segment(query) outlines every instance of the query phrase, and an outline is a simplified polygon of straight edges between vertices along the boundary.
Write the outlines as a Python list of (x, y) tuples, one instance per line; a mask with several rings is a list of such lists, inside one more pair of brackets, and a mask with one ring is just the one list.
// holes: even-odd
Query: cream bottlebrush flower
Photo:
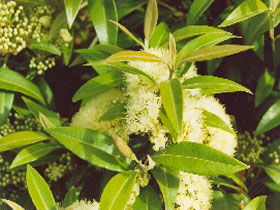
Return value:
[(104, 132), (108, 134), (110, 133), (114, 133), (122, 138), (126, 140), (128, 140), (128, 136), (125, 136), (124, 133), (123, 129), (122, 122), (117, 120), (105, 121), (98, 120), (109, 108), (111, 108), (114, 103), (115, 102), (119, 103), (123, 101), (124, 99), (124, 95), (121, 90), (113, 89), (111, 90), (106, 92), (99, 95), (86, 104), (85, 106), (81, 108), (79, 112), (73, 117), (71, 125), (75, 127), (81, 127), (90, 128), (94, 130), (99, 130)]
[(58, 210), (98, 210), (99, 208), (99, 203), (94, 200), (91, 202), (92, 201), (80, 200), (82, 201), (77, 201), (70, 206), (66, 208), (58, 207)]

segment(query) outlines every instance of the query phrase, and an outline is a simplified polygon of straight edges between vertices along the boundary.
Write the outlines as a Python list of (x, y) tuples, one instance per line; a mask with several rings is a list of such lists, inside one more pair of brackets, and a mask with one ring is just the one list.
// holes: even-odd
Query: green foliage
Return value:
[(133, 209), (136, 210), (156, 210), (161, 209), (161, 201), (158, 194), (157, 193), (152, 187), (148, 186), (141, 190), (140, 194), (137, 198), (133, 206)]
[(3, 90), (0, 90), (0, 121), (0, 125), (1, 125), (5, 124), (9, 115), (10, 110), (11, 110), (14, 98), (14, 94)]
[(190, 8), (190, 10), (187, 16), (187, 25), (191, 25), (195, 24), (200, 17), (210, 6), (214, 1), (215, 0), (202, 0), (204, 1), (199, 0), (195, 0), (192, 4)]

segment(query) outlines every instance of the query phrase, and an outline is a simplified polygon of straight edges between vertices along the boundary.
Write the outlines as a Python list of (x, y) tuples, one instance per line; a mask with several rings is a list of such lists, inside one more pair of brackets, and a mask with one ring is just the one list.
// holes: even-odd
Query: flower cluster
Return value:
[[(167, 144), (175, 143), (170, 137), (169, 131), (161, 122), (159, 118), (159, 114), (161, 106), (161, 100), (158, 87), (146, 78), (131, 74), (126, 74), (125, 82), (127, 87), (122, 91), (115, 89), (102, 94), (95, 98), (78, 112), (72, 121), (72, 125), (98, 129), (107, 132), (112, 130), (127, 141), (132, 134), (141, 135), (147, 135), (153, 146), (153, 150), (160, 150), (165, 148)], [(212, 96), (203, 95), (199, 90), (183, 90), (184, 98), (183, 135), (179, 138), (175, 140), (176, 142), (187, 141), (201, 143), (224, 152), (230, 155), (234, 154), (237, 143), (236, 135), (217, 128), (210, 127), (204, 124), (204, 120), (203, 109), (218, 116), (230, 127), (232, 127), (230, 118), (226, 113), (224, 107)], [(200, 209), (202, 210), (209, 209), (212, 196), (211, 184), (205, 177), (184, 172), (180, 172), (180, 185), (175, 205), (175, 208), (179, 210), (188, 209)], [(171, 59), (169, 51), (161, 49), (149, 49), (145, 52), (156, 55), (162, 58), (162, 62), (151, 62), (131, 61), (128, 64), (139, 69), (148, 74), (158, 83), (169, 79), (170, 75), (169, 64)], [(107, 111), (111, 103), (115, 98), (123, 98), (126, 102), (126, 115), (122, 120), (104, 121), (100, 121), (99, 117)], [(185, 75), (183, 79), (186, 79), (198, 76), (196, 69), (193, 65)]]
[(58, 207), (58, 210), (98, 210), (99, 208), (99, 203), (95, 201), (95, 200), (91, 202), (92, 201), (80, 200), (82, 201), (77, 201), (75, 202), (70, 206), (66, 208), (60, 207)]

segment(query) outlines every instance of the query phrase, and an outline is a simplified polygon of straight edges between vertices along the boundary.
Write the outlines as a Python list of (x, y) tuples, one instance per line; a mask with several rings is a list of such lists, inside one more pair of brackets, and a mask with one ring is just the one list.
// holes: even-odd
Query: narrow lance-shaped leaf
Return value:
[(109, 20), (118, 21), (118, 17), (116, 5), (115, 0), (88, 0), (88, 7), (89, 13), (99, 40), (101, 44), (110, 44), (115, 45), (117, 42), (118, 31), (118, 27), (109, 21)]
[(196, 50), (190, 53), (186, 58), (181, 61), (184, 62), (193, 62), (210, 60), (212, 59), (219, 58), (235, 54), (240, 52), (245, 51), (252, 48), (251, 46), (239, 45), (227, 44), (229, 45), (223, 45), (207, 47)]
[(255, 96), (255, 105), (256, 107), (260, 105), (270, 94), (273, 88), (275, 81), (275, 80), (272, 74), (266, 70), (265, 71), (261, 76), (258, 81), (258, 83)]
[(70, 206), (75, 202), (79, 200), (79, 197), (81, 189), (77, 188), (76, 188), (73, 186), (71, 186), (68, 190), (62, 202), (62, 206), (65, 207), (65, 208)]
[(260, 121), (257, 126), (256, 131), (256, 135), (258, 135), (268, 131), (280, 125), (280, 100), (279, 100), (273, 104), (265, 113), (262, 117)]
[(152, 62), (160, 62), (161, 60), (158, 56), (148, 53), (141, 51), (120, 51), (122, 52), (118, 52), (108, 57), (104, 62), (112, 62), (129, 61), (135, 61)]
[(176, 42), (172, 34), (170, 32), (169, 37), (169, 52), (172, 64), (172, 68), (174, 68), (173, 71), (175, 68), (175, 66), (177, 54)]
[(271, 164), (273, 165), (269, 165), (263, 166), (263, 168), (268, 175), (276, 184), (280, 185), (280, 166), (275, 164)]
[(148, 3), (145, 16), (144, 27), (144, 32), (146, 40), (149, 41), (149, 40), (155, 29), (157, 24), (158, 16), (158, 11), (157, 4), (156, 0), (148, 0)]
[(36, 208), (42, 210), (56, 210), (56, 203), (52, 193), (49, 186), (48, 185), (41, 175), (33, 168), (29, 165), (28, 164), (27, 169), (26, 178), (28, 191)]
[(247, 1), (243, 1), (227, 18), (218, 26), (220, 27), (224, 27), (232, 25), (239, 22), (243, 21), (259, 14), (263, 12), (268, 10), (267, 6), (260, 0), (245, 0)]
[(218, 128), (228, 132), (234, 135), (236, 135), (234, 131), (230, 126), (231, 125), (226, 124), (220, 117), (206, 110), (203, 110), (203, 120), (205, 125), (211, 127)]
[(128, 203), (130, 198), (133, 191), (133, 188), (136, 183), (136, 179), (137, 173), (134, 171), (130, 171), (128, 172), (123, 172), (118, 174), (112, 178), (106, 186), (102, 193), (100, 201), (99, 208), (101, 210), (114, 210), (125, 209)]
[(14, 93), (8, 92), (9, 91), (0, 90), (0, 126), (6, 123), (8, 117), (13, 104), (14, 98)]
[(154, 83), (157, 84), (155, 80), (149, 75), (143, 71), (127, 64), (119, 63), (92, 63), (93, 66), (104, 67), (111, 68), (109, 69), (125, 73), (129, 73), (137, 75), (142, 76), (148, 79)]
[(159, 166), (161, 167), (157, 167), (152, 170), (152, 173), (156, 180), (160, 188), (161, 193), (162, 193), (165, 205), (165, 209), (173, 209), (176, 201), (176, 198), (179, 186), (180, 178), (180, 174), (178, 170), (176, 169), (163, 166)]
[(133, 206), (133, 210), (157, 210), (161, 209), (161, 201), (158, 194), (152, 187), (148, 185), (140, 191), (140, 195), (137, 197)]
[(11, 210), (23, 210), (25, 209), (16, 203), (12, 201), (4, 199), (0, 199), (3, 200), (1, 201), (5, 203), (13, 209)]
[(119, 19), (120, 20), (127, 15), (136, 10), (141, 8), (145, 3), (146, 5), (146, 1), (140, 0), (118, 0), (117, 3), (117, 8)]
[(69, 28), (71, 28), (73, 23), (74, 22), (77, 15), (79, 11), (83, 0), (74, 0), (76, 1), (70, 0), (64, 0), (64, 3), (66, 11), (68, 24)]
[(0, 89), (9, 90), (19, 92), (23, 94), (31, 97), (37, 100), (43, 104), (45, 104), (45, 101), (40, 91), (36, 85), (35, 85), (20, 74), (14, 71), (6, 69), (7, 68), (0, 68)]
[(43, 157), (49, 153), (61, 147), (57, 144), (43, 143), (38, 143), (27, 147), (23, 149), (17, 154), (10, 167), (10, 168), (14, 168), (21, 165), (37, 160), (42, 157)]
[(182, 87), (180, 81), (177, 79), (173, 79), (171, 80), (165, 81), (160, 83), (160, 93), (163, 106), (166, 113), (168, 117), (174, 128), (179, 135), (182, 133), (183, 125), (183, 96)]
[(215, 0), (194, 0), (192, 4), (191, 5), (190, 9), (187, 16), (187, 20), (186, 24), (189, 25), (195, 24), (201, 16), (210, 6), (214, 1)]
[(111, 20), (111, 22), (118, 26), (123, 32), (131, 38), (137, 43), (144, 48), (144, 44), (139, 40), (125, 27), (119, 23)]
[(4, 137), (0, 138), (0, 152), (6, 151), (9, 150), (20, 147), (48, 139), (48, 138), (49, 137), (42, 133), (33, 131), (20, 131), (8, 135)]
[(165, 43), (166, 42), (167, 42), (169, 34), (169, 29), (167, 24), (163, 22), (161, 22), (156, 28), (154, 32), (149, 41), (150, 48), (151, 47), (155, 47), (153, 48), (159, 47)]
[(79, 157), (87, 161), (96, 166), (104, 168), (115, 171), (121, 171), (126, 170), (129, 164), (122, 155), (114, 144), (113, 139), (107, 135), (100, 132), (85, 128), (73, 127), (58, 127), (56, 128), (48, 129), (47, 132), (67, 148)]
[(244, 208), (244, 210), (266, 210), (266, 202), (267, 196), (259, 196), (255, 198), (248, 203)]
[(110, 120), (119, 120), (123, 118), (124, 116), (125, 118), (126, 108), (126, 102), (122, 102), (124, 103), (117, 103), (117, 104), (113, 106), (102, 115), (99, 120), (105, 121)]
[(111, 72), (113, 73), (108, 73), (95, 77), (87, 82), (77, 91), (73, 97), (73, 102), (79, 101), (79, 100), (87, 98), (94, 97), (102, 93), (119, 86), (123, 83), (123, 78), (122, 74), (119, 73), (121, 72)]
[(174, 139), (176, 139), (178, 136), (179, 135), (171, 122), (166, 113), (162, 108), (159, 113), (159, 117), (161, 121), (166, 127), (169, 131), (169, 132)]
[(241, 85), (230, 80), (213, 76), (199, 76), (189, 79), (185, 80), (182, 85), (184, 89), (200, 89), (200, 91), (204, 94), (209, 94), (209, 95), (221, 93), (230, 92), (242, 91), (245, 92), (252, 94), (252, 92), (248, 89)]
[(249, 167), (248, 166), (237, 160), (222, 152), (202, 144), (190, 142), (182, 142), (177, 144), (173, 144), (167, 147), (163, 150), (159, 152), (155, 152), (151, 157), (157, 164), (161, 164), (165, 166), (175, 168), (182, 171), (203, 175), (223, 175), (232, 174), (245, 169)]
[(32, 42), (31, 44), (31, 48), (34, 49), (45, 51), (58, 56), (61, 56), (61, 52), (60, 51), (57, 47), (50, 43), (46, 41), (41, 41), (39, 42)]
[(232, 38), (233, 38), (237, 37), (227, 33), (208, 33), (203, 35), (202, 35), (190, 41), (180, 50), (176, 59), (176, 63), (178, 64), (193, 51), (197, 50), (201, 48), (206, 47), (213, 46), (219, 43)]

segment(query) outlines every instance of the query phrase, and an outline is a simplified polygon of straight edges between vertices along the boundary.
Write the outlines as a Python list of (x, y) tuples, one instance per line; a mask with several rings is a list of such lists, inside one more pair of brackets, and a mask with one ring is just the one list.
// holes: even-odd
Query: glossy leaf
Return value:
[(172, 124), (172, 125), (176, 131), (179, 135), (182, 133), (183, 127), (183, 93), (181, 84), (179, 80), (177, 79), (173, 79), (171, 80), (165, 81), (160, 83), (160, 91), (161, 99), (163, 106), (168, 118)]
[(154, 32), (156, 28), (158, 17), (158, 11), (157, 4), (156, 0), (148, 0), (148, 4), (146, 10), (144, 25), (144, 29), (145, 39), (148, 41)]
[(25, 209), (16, 203), (10, 200), (2, 199), (0, 200), (5, 203), (10, 207), (13, 209), (11, 210), (23, 210)]
[(227, 33), (208, 33), (203, 35), (202, 35), (188, 42), (187, 43), (180, 51), (178, 54), (176, 61), (176, 63), (179, 63), (193, 51), (197, 50), (201, 48), (206, 47), (213, 46), (219, 43), (232, 38), (233, 38), (237, 37)]
[(160, 188), (161, 193), (162, 193), (165, 205), (165, 209), (173, 209), (176, 201), (176, 198), (179, 186), (180, 178), (180, 174), (178, 170), (171, 168), (163, 166), (156, 168), (152, 170), (152, 173), (156, 180)]
[(202, 144), (190, 142), (182, 142), (180, 143), (171, 145), (167, 147), (163, 150), (159, 152), (155, 152), (151, 157), (157, 164), (161, 164), (168, 167), (172, 167), (186, 172), (198, 174), (203, 175), (223, 175), (232, 174), (245, 169), (249, 167), (244, 164), (222, 152)]
[(64, 10), (60, 13), (56, 16), (56, 17), (52, 22), (52, 23), (49, 34), (49, 40), (55, 37), (59, 34), (61, 29), (67, 28), (67, 19), (66, 10)]
[(273, 104), (265, 113), (262, 117), (260, 121), (257, 126), (256, 131), (256, 135), (258, 135), (268, 131), (280, 125), (280, 100), (279, 100)]
[(182, 62), (191, 62), (204, 61), (219, 58), (224, 57), (235, 54), (240, 52), (245, 51), (252, 48), (251, 46), (229, 44), (227, 45), (223, 45), (206, 47), (196, 50), (190, 53), (187, 57), (182, 60)]
[(61, 52), (60, 51), (57, 47), (50, 43), (45, 41), (41, 41), (39, 42), (32, 42), (31, 45), (31, 49), (35, 49), (40, 50), (51, 53), (52, 54), (59, 56), (61, 56)]
[(202, 25), (200, 26), (187, 26), (175, 31), (173, 34), (174, 37), (176, 41), (178, 41), (189, 38), (191, 37), (200, 35), (208, 33), (219, 33), (226, 34), (224, 33), (232, 34), (223, 30), (208, 26), (204, 26)]
[(20, 74), (14, 71), (6, 69), (0, 68), (0, 89), (9, 90), (19, 92), (26, 95), (31, 97), (37, 100), (43, 104), (45, 104), (45, 101), (41, 93), (36, 85), (35, 85)]
[(191, 5), (190, 9), (187, 16), (187, 25), (192, 25), (196, 23), (201, 16), (210, 6), (214, 1), (215, 0), (194, 0), (192, 4)]
[(123, 83), (123, 75), (118, 72), (111, 72), (113, 73), (108, 73), (97, 76), (87, 82), (77, 91), (73, 97), (73, 102), (79, 101), (79, 100), (87, 98), (94, 97), (102, 93), (119, 86)]
[(71, 186), (68, 190), (62, 202), (62, 206), (65, 207), (65, 208), (70, 206), (75, 202), (79, 200), (80, 190), (79, 188), (75, 188), (74, 186)]
[(169, 131), (169, 132), (174, 139), (176, 139), (177, 138), (179, 134), (178, 133), (174, 127), (172, 123), (168, 117), (166, 113), (162, 108), (159, 113), (159, 117), (161, 121), (166, 127)]
[(123, 32), (137, 43), (144, 48), (144, 44), (139, 40), (125, 27), (119, 23), (114, 21), (110, 21), (119, 27)]
[(0, 126), (6, 123), (7, 120), (11, 109), (13, 104), (14, 98), (14, 93), (9, 92), (2, 90), (0, 90)]
[(122, 155), (118, 150), (114, 144), (112, 138), (100, 132), (85, 128), (73, 127), (58, 127), (56, 128), (48, 129), (47, 132), (62, 144), (69, 150), (71, 151), (79, 157), (87, 161), (96, 166), (115, 171), (123, 171), (128, 167), (128, 163), (124, 159)]
[(123, 118), (124, 116), (125, 118), (126, 108), (126, 104), (124, 101), (123, 103), (119, 103), (113, 106), (103, 114), (100, 118), (100, 120), (104, 121), (111, 120), (119, 120)]
[(275, 81), (275, 80), (272, 74), (266, 70), (261, 76), (258, 81), (258, 83), (255, 96), (255, 105), (256, 107), (260, 105), (270, 94), (273, 88)]
[(110, 44), (114, 45), (117, 43), (118, 31), (118, 27), (109, 21), (109, 20), (118, 21), (118, 17), (116, 5), (115, 0), (88, 0), (88, 7), (89, 13), (99, 40), (101, 44)]
[(39, 132), (31, 131), (19, 131), (5, 136), (5, 137), (0, 138), (0, 152), (7, 151), (16, 148), (20, 147), (48, 139), (48, 137), (44, 134)]
[(83, 1), (84, 0), (64, 0), (64, 3), (66, 11), (68, 24), (69, 28), (71, 28), (73, 23), (74, 22), (77, 15), (80, 9), (81, 5)]
[(165, 43), (166, 42), (167, 42), (169, 35), (169, 29), (167, 24), (163, 22), (156, 27), (156, 28), (154, 32), (149, 41), (149, 45), (154, 48), (159, 47)]
[(265, 205), (267, 197), (268, 196), (259, 196), (255, 198), (248, 203), (244, 208), (244, 210), (266, 210), (266, 203)]
[(106, 186), (102, 193), (100, 201), (99, 208), (101, 210), (114, 210), (125, 209), (126, 206), (133, 191), (133, 188), (136, 182), (136, 178), (137, 174), (135, 171), (128, 171), (130, 172), (126, 172), (120, 173), (114, 176), (109, 182)]
[(56, 203), (53, 196), (49, 186), (48, 185), (41, 175), (33, 168), (29, 165), (28, 164), (27, 169), (26, 178), (28, 191), (36, 208), (42, 210), (56, 210)]
[(122, 51), (117, 53), (116, 53), (108, 57), (105, 61), (106, 62), (112, 62), (129, 61), (135, 61), (152, 62), (160, 62), (161, 60), (158, 56), (148, 53), (147, 53), (143, 51)]
[(120, 72), (133, 74), (137, 75), (142, 76), (148, 79), (154, 83), (156, 84), (156, 81), (149, 75), (143, 71), (127, 64), (119, 63), (97, 63), (92, 65), (94, 66), (110, 68), (112, 70)]
[(161, 209), (161, 201), (158, 194), (153, 188), (148, 185), (140, 191), (140, 195), (137, 197), (133, 206), (133, 210), (157, 210)]
[(228, 132), (234, 135), (236, 135), (233, 129), (227, 124), (218, 116), (206, 110), (203, 110), (202, 115), (203, 113), (203, 119), (204, 123), (206, 126), (211, 127), (218, 128)]
[(118, 0), (116, 6), (117, 4), (117, 8), (119, 19), (119, 20), (123, 18), (125, 16), (129, 14), (135, 10), (136, 10), (142, 7), (146, 2), (145, 0)]
[(46, 101), (49, 108), (54, 109), (55, 105), (53, 92), (51, 88), (47, 82), (44, 78), (45, 77), (36, 77), (34, 80), (34, 82), (37, 86), (42, 94), (45, 100)]
[(208, 94), (210, 95), (219, 93), (232, 92), (241, 91), (249, 93), (251, 93), (252, 92), (248, 89), (239, 84), (227, 79), (217, 77), (213, 76), (199, 76), (189, 79), (185, 80), (182, 85), (184, 89), (194, 89), (198, 88), (204, 94)]
[(11, 165), (10, 168), (14, 168), (24, 164), (29, 163), (33, 161), (37, 160), (55, 150), (61, 147), (57, 144), (43, 143), (39, 143), (26, 147), (19, 152), (16, 156)]
[(23, 97), (23, 100), (28, 108), (31, 112), (34, 117), (39, 121), (39, 117), (40, 113), (44, 115), (50, 122), (53, 126), (61, 126), (61, 121), (60, 123), (59, 115), (57, 113), (53, 112), (42, 106), (32, 101), (27, 98)]
[(263, 168), (268, 175), (276, 184), (280, 185), (280, 166), (275, 164), (271, 164), (273, 165), (268, 165), (263, 167)]
[(243, 21), (259, 14), (263, 12), (268, 10), (267, 6), (260, 0), (246, 0), (241, 3), (219, 26), (220, 27), (224, 27), (232, 25), (239, 22)]

